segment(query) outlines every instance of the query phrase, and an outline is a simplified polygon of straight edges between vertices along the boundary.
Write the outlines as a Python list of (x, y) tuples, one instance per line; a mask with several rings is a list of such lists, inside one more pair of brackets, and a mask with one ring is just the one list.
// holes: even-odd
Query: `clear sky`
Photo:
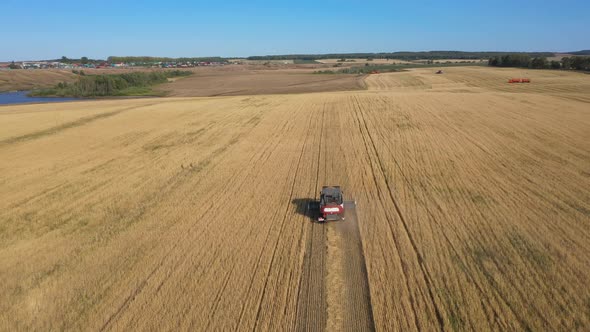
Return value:
[(446, 50), (483, 51), (572, 51), (590, 48), (590, 0), (549, 1), (511, 0), (481, 1), (410, 1), (304, 0), (283, 2), (279, 1), (127, 1), (123, 0), (83, 1), (26, 1), (2, 0), (0, 7), (0, 30), (2, 34), (0, 45), (0, 61), (58, 58), (64, 55), (74, 59), (85, 55), (91, 58), (105, 58), (110, 55), (193, 56), (247, 56), (251, 55)]

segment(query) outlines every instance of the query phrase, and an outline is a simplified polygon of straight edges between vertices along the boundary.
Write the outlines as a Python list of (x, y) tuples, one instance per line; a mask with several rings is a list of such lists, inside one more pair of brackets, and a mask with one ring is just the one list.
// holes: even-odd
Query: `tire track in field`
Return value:
[[(489, 276), (485, 276), (487, 281), (495, 287), (491, 288), (494, 294), (494, 298), (498, 304), (504, 305), (513, 316), (516, 323), (518, 323), (520, 328), (525, 329), (531, 329), (530, 325), (522, 315), (518, 314), (518, 310), (500, 293), (494, 280), (489, 278)], [(483, 149), (482, 146), (491, 146), (485, 142), (480, 142), (481, 146), (475, 143), (471, 135), (460, 128), (451, 124), (437, 114), (432, 113), (430, 116), (440, 119), (437, 122), (442, 124), (446, 127), (448, 132), (453, 132), (458, 136), (462, 137), (467, 141), (473, 143), (473, 146), (478, 148), (491, 158), (495, 158), (497, 152), (489, 149)], [(490, 296), (485, 294), (480, 283), (475, 281), (475, 276), (471, 273), (466, 272), (466, 276), (470, 279), (480, 293), (482, 298), (490, 304), (492, 303)], [(459, 252), (450, 240), (445, 232), (441, 232), (451, 249), (457, 257), (462, 257)], [(537, 314), (544, 323), (549, 327), (549, 323), (542, 313), (535, 308), (531, 310), (537, 310)], [(426, 210), (438, 227), (442, 230), (444, 229), (433, 216), (428, 206)], [(515, 289), (513, 292), (522, 298), (528, 297), (519, 289)], [(500, 268), (502, 264), (493, 259), (494, 264)], [(467, 271), (465, 262), (460, 260), (464, 270)], [(409, 183), (406, 176), (403, 173), (401, 174), (405, 181)], [(494, 308), (494, 314), (498, 315)], [(410, 188), (414, 191), (414, 187)], [(477, 243), (477, 239), (473, 240)], [(540, 287), (542, 285), (536, 284)], [(489, 306), (482, 306), (486, 308)]]
[(98, 114), (81, 118), (77, 120), (73, 121), (46, 129), (19, 136), (10, 137), (0, 141), (0, 147), (32, 140), (59, 133), (65, 130), (85, 125), (101, 119), (109, 118), (127, 111), (155, 105), (159, 103), (151, 103), (144, 105), (129, 107), (110, 112)]
[[(274, 152), (280, 147), (278, 143), (284, 137), (283, 133), (291, 130), (294, 125), (294, 121), (287, 120), (279, 130), (277, 130), (275, 136), (269, 136), (266, 143), (267, 147), (253, 163), (252, 159), (248, 164), (253, 165), (253, 169), (257, 169), (256, 165), (259, 163), (265, 164)], [(263, 246), (260, 251), (252, 274), (248, 284), (247, 297), (250, 297), (253, 290), (254, 281), (256, 277), (264, 257), (264, 253), (266, 246)], [(237, 327), (241, 327), (244, 318), (247, 313), (247, 305), (244, 304), (241, 308), (237, 324)], [(265, 244), (270, 242), (269, 239), (273, 232), (273, 228), (269, 227), (263, 242)], [(265, 289), (263, 289), (262, 294), (257, 302), (257, 306), (261, 306), (264, 299), (264, 295)], [(268, 276), (269, 270), (264, 273)], [(271, 142), (275, 142), (277, 144), (268, 144)], [(268, 278), (264, 281), (266, 286)], [(276, 244), (274, 248), (276, 249)], [(255, 324), (257, 324), (256, 320)]]
[(317, 154), (314, 158), (317, 162), (313, 201), (306, 205), (304, 214), (315, 222), (308, 222), (308, 238), (306, 243), (297, 309), (297, 319), (295, 330), (299, 331), (334, 330), (375, 331), (368, 279), (354, 203), (349, 202), (345, 203), (348, 212), (346, 221), (327, 223), (316, 223), (317, 213), (317, 194), (324, 182), (337, 180), (326, 175), (332, 170), (326, 163), (337, 156), (330, 155), (330, 136), (324, 128), (327, 116), (326, 111), (328, 105), (324, 103), (318, 129)]
[(289, 214), (289, 210), (291, 206), (291, 202), (293, 199), (296, 184), (301, 166), (301, 162), (303, 158), (310, 133), (312, 128), (311, 124), (312, 122), (313, 116), (310, 116), (310, 121), (308, 126), (308, 130), (301, 148), (300, 155), (299, 155), (295, 172), (291, 186), (289, 197), (289, 202), (286, 207), (284, 212), (279, 231), (277, 238), (273, 247), (273, 252), (270, 263), (266, 272), (266, 276), (262, 292), (258, 306), (256, 315), (255, 324), (253, 329), (256, 330), (258, 325), (260, 321), (260, 315), (262, 307), (268, 286), (268, 281), (269, 281), (279, 242), (281, 238), (286, 221)]
[(310, 222), (308, 228), (309, 237), (306, 244), (303, 271), (301, 276), (296, 317), (296, 331), (308, 331), (325, 330), (327, 321), (326, 288), (325, 284), (326, 280), (326, 246), (325, 242), (326, 236), (326, 229), (323, 225)]
[[(498, 324), (497, 318), (501, 316), (492, 304), (492, 302), (488, 295), (484, 292), (480, 283), (476, 281), (474, 276), (469, 272), (465, 272), (465, 276), (467, 277), (471, 284), (473, 284), (480, 293), (481, 297), (479, 298), (482, 308), (490, 308), (494, 317), (494, 322), (488, 318), (488, 324), (491, 326)], [(462, 267), (463, 271), (468, 271), (464, 261), (460, 259), (461, 255), (449, 238), (446, 232), (443, 231), (444, 229), (436, 219), (430, 207), (427, 204), (424, 208), (429, 217), (440, 230), (437, 234), (441, 234), (451, 249), (451, 250), (459, 260)], [(393, 162), (397, 167), (403, 181), (415, 196), (413, 197), (418, 197), (415, 187), (410, 182), (405, 172), (397, 160), (394, 159)], [(387, 105), (387, 101), (382, 98), (380, 100), (383, 105)], [(443, 119), (439, 117), (439, 123), (446, 123)], [(431, 114), (430, 116), (438, 117), (437, 115)], [(453, 226), (447, 225), (448, 228)]]
[(105, 331), (120, 315), (124, 311), (128, 308), (130, 304), (142, 291), (148, 283), (148, 282), (155, 274), (164, 264), (172, 251), (178, 246), (180, 242), (179, 242), (167, 252), (160, 261), (142, 281), (139, 285), (124, 301), (114, 313), (109, 316), (109, 317), (101, 327), (98, 331)]
[[(419, 329), (418, 311), (415, 304), (415, 301), (411, 292), (410, 279), (407, 272), (404, 268), (404, 263), (400, 255), (399, 255), (402, 251), (399, 243), (395, 239), (394, 232), (389, 223), (388, 224), (389, 232), (390, 232), (395, 249), (398, 253), (398, 262), (402, 273), (405, 286), (409, 294), (408, 294), (411, 306), (412, 314), (412, 320), (416, 329)], [(357, 113), (358, 112), (354, 112), (356, 123), (358, 127), (359, 132), (363, 140), (363, 144), (365, 147), (365, 151), (369, 152), (369, 149), (359, 117)], [(373, 180), (374, 185), (377, 186), (379, 182), (376, 177), (371, 164), (371, 169)], [(379, 204), (382, 210), (386, 211), (383, 201), (379, 194)], [(371, 163), (371, 155), (366, 155), (369, 159), (369, 163)], [(352, 105), (353, 109), (356, 109), (354, 102)], [(385, 217), (389, 220), (388, 216)]]
[[(437, 234), (441, 234), (449, 246), (452, 252), (454, 253), (462, 267), (463, 271), (467, 271), (463, 274), (467, 277), (471, 284), (473, 284), (480, 293), (480, 298), (479, 298), (482, 308), (487, 308), (491, 310), (494, 317), (493, 321), (487, 316), (488, 324), (492, 326), (499, 323), (497, 318), (501, 316), (492, 304), (492, 302), (488, 295), (484, 292), (480, 283), (476, 281), (475, 277), (469, 272), (463, 260), (460, 259), (461, 255), (449, 238), (446, 232), (442, 231), (445, 229), (440, 224), (427, 204), (424, 208), (429, 217), (440, 230)], [(393, 159), (394, 164), (396, 165), (403, 181), (416, 198), (419, 196), (415, 188), (410, 182), (405, 172), (397, 160)], [(439, 118), (439, 123), (445, 123), (444, 119), (441, 118), (434, 114), (429, 115), (431, 116)], [(381, 97), (380, 101), (384, 107), (387, 103), (387, 101)], [(453, 226), (447, 225), (448, 228)], [(503, 304), (505, 302), (502, 298)], [(394, 153), (390, 150), (391, 153)]]
[[(466, 272), (464, 274), (480, 293), (480, 302), (483, 308), (491, 309), (496, 321), (492, 321), (488, 319), (488, 323), (492, 326), (498, 323), (497, 318), (502, 316), (495, 308), (490, 297), (484, 290), (481, 284), (476, 279), (472, 273)], [(459, 258), (463, 256), (462, 255), (449, 238), (443, 227), (434, 216), (430, 208), (426, 205), (425, 210), (434, 222), (437, 227), (441, 230), (438, 234), (441, 234), (449, 246), (451, 250), (460, 261), (463, 271), (469, 271), (466, 267), (465, 261)], [(452, 126), (437, 114), (432, 113), (429, 115), (439, 119), (438, 123), (444, 124), (450, 130), (462, 136), (468, 141), (485, 153), (489, 155), (491, 154), (476, 142), (474, 142), (472, 138), (455, 126)], [(494, 289), (495, 297), (498, 301), (506, 306), (516, 319), (521, 328), (526, 329), (531, 329), (528, 325), (516, 312), (512, 306), (501, 295), (496, 289)], [(403, 180), (416, 198), (417, 197), (417, 193), (415, 189), (411, 184), (403, 169), (397, 160), (393, 159), (394, 164), (397, 166)], [(382, 103), (387, 103), (383, 99)]]
[[(326, 229), (325, 246), (325, 282), (327, 307), (327, 330), (374, 331), (375, 327), (368, 276), (356, 209), (356, 202), (350, 201), (344, 201), (346, 220), (319, 225)], [(325, 103), (323, 109), (323, 117), (321, 129), (322, 141), (318, 156), (318, 167), (316, 187), (316, 193), (320, 191), (320, 184), (337, 184), (344, 185), (348, 184), (348, 180), (339, 173), (348, 174), (346, 171), (342, 172), (342, 168), (339, 162), (346, 152), (346, 148), (339, 150), (335, 147), (342, 148), (341, 140), (343, 132), (340, 124), (335, 129), (336, 123), (341, 124), (339, 110), (335, 107)]]
[[(308, 222), (307, 231), (309, 235), (305, 248), (302, 273), (300, 280), (296, 318), (296, 326), (296, 331), (325, 330), (327, 322), (326, 282), (326, 230), (323, 225), (312, 222)], [(321, 120), (319, 128), (319, 139), (317, 153), (313, 161), (317, 162), (316, 173), (316, 178), (314, 186), (314, 200), (318, 191), (320, 168), (320, 159), (323, 137), (323, 127), (325, 115), (325, 103), (322, 111)], [(305, 209), (305, 215), (310, 216), (313, 214), (308, 203)]]
[[(123, 302), (114, 313), (110, 314), (108, 318), (99, 330), (104, 331), (108, 329), (112, 324), (120, 318), (129, 307), (133, 301), (137, 298), (148, 284), (150, 280), (154, 278), (156, 274), (166, 263), (171, 264), (170, 262), (174, 256), (173, 253), (180, 250), (182, 244), (189, 243), (185, 240), (191, 235), (191, 230), (197, 227), (200, 224), (196, 223), (182, 235), (181, 239), (178, 239), (164, 254), (154, 268), (141, 281), (131, 294), (127, 296)], [(168, 193), (174, 191), (174, 189), (185, 182), (192, 174), (185, 170), (181, 170), (172, 178), (173, 182), (161, 189)], [(251, 167), (235, 174), (231, 180), (242, 178), (245, 179), (248, 177), (240, 177), (239, 174), (249, 172), (255, 168), (255, 164), (260, 161), (265, 152), (262, 152), (256, 161), (252, 162), (256, 155), (251, 156)], [(221, 151), (215, 151), (206, 158), (209, 159), (218, 161), (222, 159), (221, 152), (227, 152), (229, 146)], [(204, 216), (214, 210), (215, 205), (208, 205), (201, 215), (199, 220), (205, 220)], [(168, 273), (166, 277), (162, 280), (157, 288), (159, 290), (171, 275), (173, 273)], [(255, 125), (250, 130), (239, 134), (238, 137), (244, 136), (253, 130)], [(236, 188), (241, 188), (244, 184), (243, 180)], [(212, 163), (208, 166), (214, 168), (216, 164)], [(176, 270), (178, 263), (178, 259), (173, 269)], [(223, 191), (219, 191), (217, 195), (223, 195)], [(232, 272), (227, 274), (227, 281)], [(275, 145), (269, 145), (270, 148), (277, 146)], [(218, 198), (212, 201), (219, 202)]]
[[(255, 170), (259, 168), (259, 164), (264, 164), (272, 153), (280, 146), (277, 144), (271, 144), (271, 142), (276, 142), (275, 138), (283, 137), (279, 134), (289, 126), (294, 124), (289, 120), (284, 122), (283, 126), (278, 129), (275, 134), (268, 137), (265, 143), (265, 148), (251, 156), (250, 160), (247, 164), (248, 168), (243, 168), (243, 172), (237, 172), (232, 178), (232, 182), (235, 178), (235, 184), (228, 184), (228, 188), (239, 191), (247, 184), (247, 179), (252, 178), (241, 174), (250, 174)], [(233, 266), (229, 274), (224, 274), (226, 279), (214, 301), (207, 318), (207, 324), (205, 330), (209, 330), (209, 324), (215, 323), (215, 317), (219, 303), (224, 296), (224, 293), (230, 278), (234, 275), (233, 270), (235, 266)], [(261, 251), (257, 261), (256, 266), (250, 279), (249, 287), (247, 293), (251, 293), (254, 278), (264, 256)], [(204, 216), (210, 212), (216, 210), (219, 206), (210, 206), (202, 215), (200, 219), (205, 220)], [(241, 326), (241, 322), (244, 315), (246, 306), (244, 305), (240, 311), (239, 322), (237, 326)], [(196, 223), (188, 230), (187, 234), (199, 228), (200, 224)], [(265, 237), (268, 239), (273, 230), (270, 227)], [(227, 192), (227, 190), (221, 189), (218, 194)], [(205, 223), (205, 230), (212, 225)], [(202, 261), (201, 256), (195, 260)], [(214, 199), (215, 202), (219, 202), (219, 199)], [(195, 242), (200, 242), (196, 238)], [(195, 306), (190, 306), (191, 310)]]
[[(429, 273), (424, 264), (424, 260), (421, 253), (419, 251), (415, 240), (412, 236), (405, 218), (391, 190), (391, 185), (387, 176), (381, 159), (372, 135), (369, 129), (363, 113), (361, 104), (357, 96), (353, 96), (359, 126), (363, 126), (369, 141), (366, 140), (363, 134), (363, 139), (367, 148), (367, 151), (372, 151), (379, 171), (385, 182), (388, 195), (394, 206), (395, 211), (401, 222), (405, 233), (408, 239), (421, 271), (427, 287), (428, 296), (434, 309), (439, 329), (444, 331), (444, 322), (443, 317), (434, 297), (433, 291), (432, 278)], [(378, 183), (376, 178), (374, 176), (374, 180), (376, 184)], [(417, 325), (418, 330), (421, 325)], [(369, 159), (372, 159), (369, 154)], [(416, 321), (418, 316), (416, 314)]]
[[(264, 145), (265, 147), (259, 152), (252, 155), (248, 163), (249, 167), (241, 169), (242, 171), (235, 174), (228, 183), (227, 187), (239, 191), (247, 184), (247, 179), (252, 178), (242, 174), (251, 174), (252, 171), (258, 169), (260, 163), (264, 163), (272, 153), (279, 146), (276, 144), (270, 144), (277, 135), (269, 136)], [(209, 310), (207, 318), (203, 318), (208, 322), (202, 326), (205, 330), (209, 330), (209, 324), (215, 323), (215, 318), (220, 302), (223, 298), (229, 282), (234, 274), (235, 264), (229, 273), (224, 273), (224, 280), (215, 296), (215, 300), (211, 302), (212, 306)], [(211, 214), (208, 212), (215, 211), (219, 208), (221, 200), (213, 198), (214, 204), (210, 205), (203, 213), (199, 219), (206, 220), (205, 216)], [(197, 229), (202, 229), (204, 233), (212, 224), (204, 223), (205, 227), (201, 228), (199, 223), (196, 223), (189, 228), (184, 236), (186, 238)], [(263, 255), (259, 255), (255, 270), (252, 276), (248, 293), (249, 295), (252, 285), (252, 281), (260, 264)], [(280, 129), (276, 132), (280, 133), (292, 122), (286, 121)], [(193, 241), (181, 241), (184, 242), (201, 242), (196, 237)], [(228, 191), (223, 188), (217, 194), (222, 194)], [(202, 255), (195, 259), (200, 262), (204, 259)], [(173, 268), (175, 272), (181, 263), (179, 262)], [(244, 312), (243, 306), (240, 316), (240, 323)], [(271, 232), (270, 229), (266, 236), (267, 240)], [(168, 275), (162, 283), (167, 282)], [(212, 164), (211, 168), (214, 169), (216, 166)], [(195, 307), (190, 305), (190, 310)], [(216, 256), (215, 252), (212, 256)]]
[[(259, 156), (256, 161), (250, 160), (249, 165), (256, 165), (260, 162), (265, 164), (272, 154), (279, 146), (279, 144), (267, 144), (270, 142), (275, 141), (275, 138), (279, 140), (284, 136), (280, 134), (291, 129), (287, 126), (292, 123), (286, 120), (282, 127), (276, 132), (280, 133), (274, 137), (269, 137), (266, 143), (267, 147)], [(263, 254), (264, 246), (262, 250), (259, 254), (248, 285), (247, 296), (250, 296), (256, 275), (264, 256)], [(243, 305), (240, 311), (237, 326), (238, 327), (242, 326), (242, 322), (246, 313), (246, 305)], [(264, 243), (267, 243), (271, 233), (272, 233), (272, 227), (269, 227), (264, 240)], [(262, 297), (260, 301), (262, 301)]]

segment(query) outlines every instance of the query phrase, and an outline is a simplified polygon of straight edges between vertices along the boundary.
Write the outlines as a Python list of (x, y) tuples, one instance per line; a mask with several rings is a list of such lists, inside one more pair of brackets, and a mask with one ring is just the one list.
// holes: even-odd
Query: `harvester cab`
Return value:
[(319, 210), (320, 214), (318, 220), (318, 221), (322, 222), (328, 220), (344, 220), (344, 205), (342, 193), (340, 186), (323, 186), (320, 195)]

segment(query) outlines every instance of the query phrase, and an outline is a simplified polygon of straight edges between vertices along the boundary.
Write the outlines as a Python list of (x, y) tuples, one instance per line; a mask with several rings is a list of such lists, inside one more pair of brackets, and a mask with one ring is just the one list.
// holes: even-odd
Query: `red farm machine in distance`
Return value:
[(508, 80), (508, 83), (531, 83), (531, 80), (528, 78), (512, 78)]

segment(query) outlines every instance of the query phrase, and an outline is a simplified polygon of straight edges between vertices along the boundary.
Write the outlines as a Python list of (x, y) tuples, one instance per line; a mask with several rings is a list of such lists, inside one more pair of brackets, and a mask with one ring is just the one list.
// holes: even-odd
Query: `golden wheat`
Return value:
[[(590, 151), (589, 83), (586, 75), (573, 73), (461, 67), (447, 69), (442, 76), (425, 69), (369, 76), (367, 91), (290, 95), (89, 101), (46, 105), (0, 107), (0, 326), (7, 330), (128, 330), (132, 329), (251, 330), (292, 330), (300, 327), (304, 309), (334, 303), (326, 312), (305, 312), (328, 328), (343, 326), (341, 282), (338, 248), (346, 245), (329, 226), (311, 224), (300, 208), (326, 184), (340, 184), (349, 199), (355, 199), (368, 276), (375, 327), (380, 330), (525, 330), (587, 330), (590, 326)], [(327, 237), (327, 255), (306, 258), (313, 237)], [(508, 85), (507, 77), (529, 75), (531, 85)], [(305, 276), (310, 269), (327, 269), (325, 280)]]

